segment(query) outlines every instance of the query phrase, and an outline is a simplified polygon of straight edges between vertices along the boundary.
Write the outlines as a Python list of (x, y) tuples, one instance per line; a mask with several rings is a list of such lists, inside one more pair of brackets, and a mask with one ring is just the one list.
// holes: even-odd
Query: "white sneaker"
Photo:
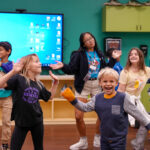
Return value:
[(94, 137), (93, 146), (96, 147), (100, 147), (100, 138), (102, 137), (95, 135)]
[(80, 138), (79, 142), (75, 143), (76, 144), (71, 145), (69, 149), (71, 150), (75, 150), (86, 149), (88, 148), (88, 143), (87, 138)]

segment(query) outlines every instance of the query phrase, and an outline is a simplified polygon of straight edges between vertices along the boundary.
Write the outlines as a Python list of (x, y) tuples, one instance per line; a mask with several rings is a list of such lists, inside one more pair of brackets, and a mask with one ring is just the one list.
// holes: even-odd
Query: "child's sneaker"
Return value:
[(71, 150), (75, 150), (86, 149), (88, 148), (88, 145), (87, 138), (83, 137), (85, 138), (80, 138), (79, 142), (75, 143), (76, 144), (71, 145), (69, 149)]
[(96, 147), (100, 147), (100, 139), (101, 137), (97, 135), (94, 136), (93, 146)]

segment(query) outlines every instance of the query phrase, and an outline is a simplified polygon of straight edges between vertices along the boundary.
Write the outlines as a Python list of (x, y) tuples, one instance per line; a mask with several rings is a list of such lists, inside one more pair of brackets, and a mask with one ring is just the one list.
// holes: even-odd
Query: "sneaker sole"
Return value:
[(88, 146), (84, 146), (86, 147), (78, 148), (69, 148), (69, 150), (81, 150), (88, 149)]

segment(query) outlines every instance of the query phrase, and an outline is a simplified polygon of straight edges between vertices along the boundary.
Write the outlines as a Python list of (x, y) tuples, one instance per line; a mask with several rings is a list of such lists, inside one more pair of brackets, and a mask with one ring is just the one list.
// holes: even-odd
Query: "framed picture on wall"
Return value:
[(121, 38), (105, 38), (105, 52), (106, 50), (106, 53), (109, 48), (113, 48), (117, 50), (121, 50)]

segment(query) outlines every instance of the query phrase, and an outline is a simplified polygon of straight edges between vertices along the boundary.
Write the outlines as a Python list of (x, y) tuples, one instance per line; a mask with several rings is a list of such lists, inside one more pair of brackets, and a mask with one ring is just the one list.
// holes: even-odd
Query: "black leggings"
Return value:
[(25, 140), (26, 134), (27, 136), (28, 131), (31, 131), (32, 138), (34, 146), (34, 150), (43, 150), (43, 133), (44, 135), (43, 130), (43, 122), (39, 123), (34, 126), (30, 127), (21, 127), (15, 126), (12, 136), (11, 141), (11, 150), (21, 150), (23, 144)]

